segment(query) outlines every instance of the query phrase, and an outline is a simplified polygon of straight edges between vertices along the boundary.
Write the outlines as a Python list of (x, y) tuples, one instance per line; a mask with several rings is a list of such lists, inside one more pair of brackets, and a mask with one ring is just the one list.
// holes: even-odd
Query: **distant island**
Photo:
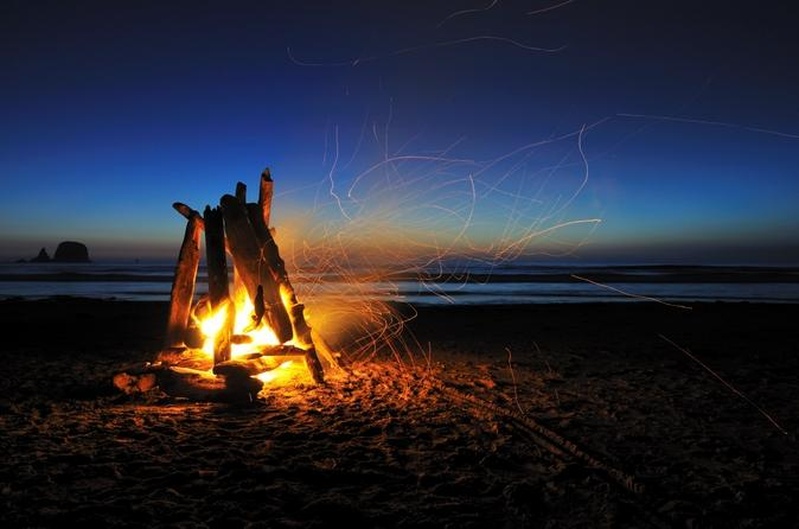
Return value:
[(27, 261), (23, 259), (18, 262), (42, 263), (47, 262), (74, 263), (87, 263), (91, 262), (88, 249), (86, 245), (80, 242), (70, 241), (65, 241), (58, 244), (54, 255), (51, 259), (45, 248), (41, 248), (37, 256)]

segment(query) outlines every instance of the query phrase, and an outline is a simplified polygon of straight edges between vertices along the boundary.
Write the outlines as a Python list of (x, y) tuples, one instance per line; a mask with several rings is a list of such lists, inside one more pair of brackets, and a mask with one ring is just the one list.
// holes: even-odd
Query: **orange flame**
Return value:
[[(210, 301), (206, 300), (198, 304), (192, 312), (192, 317), (202, 336), (202, 352), (209, 360), (213, 359), (218, 336), (227, 323), (230, 310), (234, 311), (233, 338), (231, 345), (231, 359), (241, 358), (249, 355), (261, 353), (267, 348), (283, 345), (296, 345), (294, 339), (285, 344), (281, 344), (276, 334), (265, 319), (256, 324), (253, 317), (255, 310), (254, 305), (245, 287), (237, 282), (231, 299), (221, 303), (217, 308), (212, 308)], [(272, 384), (308, 378), (304, 362), (296, 362), (290, 355), (274, 362), (274, 366), (254, 376), (263, 382)], [(281, 297), (285, 307), (291, 305), (291, 292), (281, 287)], [(302, 348), (298, 346), (298, 356), (302, 356)]]

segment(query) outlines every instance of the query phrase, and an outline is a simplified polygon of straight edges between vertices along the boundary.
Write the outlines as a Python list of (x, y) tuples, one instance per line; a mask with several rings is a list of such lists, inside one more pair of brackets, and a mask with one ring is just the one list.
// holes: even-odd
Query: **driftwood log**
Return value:
[(286, 357), (296, 357), (303, 358), (307, 355), (305, 350), (289, 345), (282, 345), (264, 349), (262, 352), (254, 353), (246, 355), (218, 364), (213, 367), (213, 373), (222, 376), (232, 376), (238, 373), (243, 373), (247, 376), (254, 376), (274, 369), (280, 366)]
[(273, 193), (273, 182), (270, 171), (267, 167), (261, 174), (259, 189), (259, 196), (257, 204), (261, 214), (263, 225), (269, 228), (270, 224), (271, 208)]
[(312, 336), (310, 327), (305, 319), (303, 304), (299, 303), (285, 267), (285, 262), (280, 256), (278, 247), (268, 224), (271, 210), (272, 184), (271, 173), (267, 170), (262, 173), (258, 204), (246, 203), (246, 209), (255, 238), (260, 249), (260, 258), (266, 265), (275, 283), (288, 304), (288, 314), (295, 343), (307, 351), (306, 362), (315, 380), (320, 383), (323, 378), (323, 369), (319, 360)]
[(256, 306), (256, 313), (262, 312), (281, 343), (291, 340), (293, 333), (290, 319), (282, 300), (277, 282), (267, 263), (264, 259), (247, 212), (246, 206), (235, 196), (227, 194), (222, 197), (220, 202), (224, 216), (227, 240), (234, 266), (247, 290), (250, 298)]
[(189, 399), (194, 401), (217, 402), (240, 404), (248, 404), (254, 402), (263, 385), (258, 379), (250, 377), (242, 371), (235, 372), (231, 370), (229, 376), (218, 376), (206, 371), (159, 364), (151, 364), (116, 374), (113, 379), (114, 385), (121, 391), (129, 395), (145, 393), (157, 388), (172, 397)]
[[(113, 383), (126, 394), (143, 393), (157, 386), (171, 396), (217, 401), (251, 401), (264, 385), (255, 376), (277, 368), (288, 356), (301, 357), (315, 382), (324, 383), (324, 372), (318, 350), (332, 368), (340, 368), (338, 361), (321, 340), (317, 349), (312, 331), (305, 318), (304, 306), (298, 300), (279, 252), (270, 223), (273, 182), (268, 167), (261, 174), (257, 203), (247, 202), (246, 185), (238, 181), (234, 194), (223, 194), (217, 207), (206, 206), (202, 215), (185, 204), (176, 201), (172, 206), (188, 220), (173, 279), (165, 346), (159, 355), (159, 362), (140, 369), (117, 374)], [(259, 352), (231, 360), (232, 344), (249, 343), (251, 337), (246, 334), (234, 334), (235, 306), (231, 298), (231, 275), (235, 291), (245, 290), (253, 303), (252, 327), (268, 323), (282, 345), (263, 347)], [(215, 339), (213, 361), (198, 355), (200, 330), (191, 324), (192, 309), (213, 313), (224, 307), (226, 312), (223, 324)], [(201, 235), (204, 230), (208, 293), (203, 306), (193, 307), (200, 256)], [(228, 267), (228, 256), (233, 261), (232, 275)]]
[(204, 212), (206, 243), (206, 261), (208, 280), (208, 298), (213, 312), (217, 311), (224, 306), (226, 316), (223, 325), (215, 337), (214, 350), (214, 364), (229, 360), (231, 353), (231, 336), (233, 332), (233, 323), (235, 319), (234, 306), (230, 299), (229, 286), (229, 279), (225, 246), (223, 215), (220, 209), (207, 206)]
[(184, 204), (177, 202), (172, 205), (177, 211), (187, 218), (187, 224), (179, 254), (170, 295), (170, 306), (167, 327), (165, 348), (178, 347), (184, 345), (186, 331), (188, 327), (191, 309), (193, 301), (200, 258), (200, 247), (201, 235), (204, 225), (203, 219), (199, 213)]

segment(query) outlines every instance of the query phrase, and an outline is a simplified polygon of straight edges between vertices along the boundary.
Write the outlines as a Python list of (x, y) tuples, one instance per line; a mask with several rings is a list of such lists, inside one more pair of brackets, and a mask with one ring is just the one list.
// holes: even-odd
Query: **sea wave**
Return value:
[[(652, 299), (682, 302), (711, 301), (799, 302), (799, 268), (787, 267), (686, 265), (543, 265), (511, 263), (503, 266), (469, 266), (457, 263), (450, 266), (427, 270), (376, 273), (372, 270), (352, 270), (345, 274), (303, 269), (291, 274), (291, 281), (298, 293), (308, 290), (319, 291), (319, 285), (328, 285), (328, 292), (347, 282), (359, 281), (359, 289), (346, 289), (348, 296), (423, 304), (563, 303)], [(57, 296), (70, 296), (135, 300), (168, 300), (175, 271), (175, 263), (92, 263), (70, 264), (46, 263), (0, 263), (0, 298), (43, 298)], [(196, 294), (200, 296), (207, 292), (205, 269), (202, 265), (198, 272)]]

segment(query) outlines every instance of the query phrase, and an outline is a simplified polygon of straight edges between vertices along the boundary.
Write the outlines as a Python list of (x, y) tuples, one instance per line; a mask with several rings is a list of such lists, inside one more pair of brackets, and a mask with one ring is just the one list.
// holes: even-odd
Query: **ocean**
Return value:
[[(799, 303), (799, 267), (608, 264), (541, 264), (533, 261), (495, 265), (468, 263), (440, 264), (434, 269), (377, 274), (372, 271), (359, 280), (357, 289), (350, 288), (341, 275), (334, 273), (289, 272), (289, 278), (301, 302), (317, 293), (337, 291), (352, 296), (421, 305), (462, 304), (474, 305), (609, 302), (624, 302), (650, 300), (672, 303), (727, 301), (734, 302)], [(65, 296), (136, 301), (169, 301), (175, 262), (93, 262), (84, 264), (48, 263), (0, 263), (0, 299), (42, 299)], [(202, 265), (198, 275), (196, 293), (199, 297), (206, 292), (205, 272)], [(349, 277), (362, 275), (355, 271)]]

